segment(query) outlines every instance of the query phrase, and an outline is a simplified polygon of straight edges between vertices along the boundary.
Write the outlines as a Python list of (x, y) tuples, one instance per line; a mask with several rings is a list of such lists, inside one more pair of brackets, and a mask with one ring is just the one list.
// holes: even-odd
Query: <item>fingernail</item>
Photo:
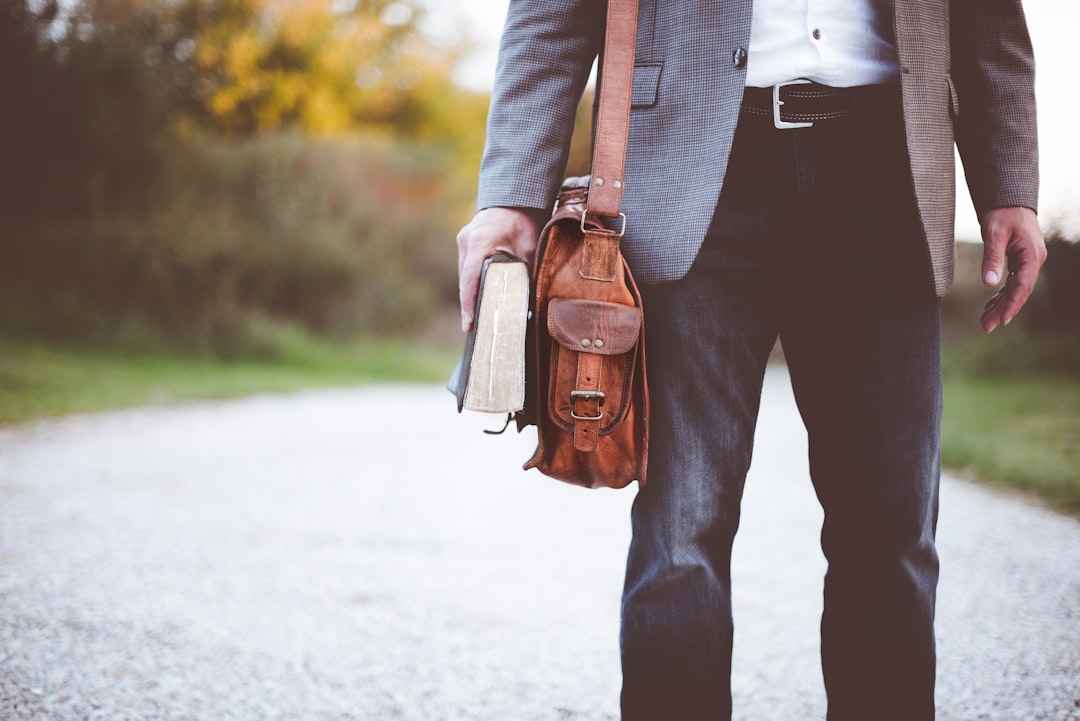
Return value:
[(996, 271), (990, 270), (985, 273), (984, 278), (984, 283), (991, 286), (996, 285), (1000, 282), (1000, 274)]

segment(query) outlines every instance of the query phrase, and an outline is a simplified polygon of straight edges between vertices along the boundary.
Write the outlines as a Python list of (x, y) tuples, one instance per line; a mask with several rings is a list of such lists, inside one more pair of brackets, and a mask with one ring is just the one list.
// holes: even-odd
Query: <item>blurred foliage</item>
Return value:
[(1048, 373), (1080, 379), (1080, 282), (1080, 244), (1053, 230), (1047, 233), (1048, 258), (1042, 270), (1038, 285), (1022, 311), (1007, 328), (1000, 328), (988, 336), (981, 331), (978, 322), (984, 304), (993, 292), (980, 283), (982, 248), (980, 244), (960, 243), (958, 248), (956, 284), (942, 304), (943, 334), (953, 370), (958, 373), (999, 375), (1036, 375)]
[(329, 3), (324, 0), (184, 0), (167, 8), (169, 34), (157, 41), (189, 106), (187, 120), (196, 127), (245, 136), (291, 126), (319, 136), (357, 130), (386, 132), (409, 137), (458, 137), (463, 129), (455, 124), (451, 134), (446, 121), (460, 116), (462, 92), (448, 81), (461, 49), (442, 49), (426, 39), (417, 28), (423, 9), (412, 0), (367, 0)]
[(142, 38), (148, 31), (135, 14), (121, 18), (122, 26), (88, 26), (81, 18), (78, 5), (66, 16), (54, 0), (47, 1), (36, 12), (23, 0), (0, 1), (0, 95), (4, 109), (0, 116), (0, 156), (5, 163), (0, 178), (0, 218), (77, 216), (126, 202), (136, 206), (144, 202), (145, 179), (155, 174), (168, 138), (169, 113), (175, 102), (172, 88), (158, 78), (144, 58)]
[(82, 0), (72, 3), (3, 0), (0, 6), (0, 159), (0, 322), (27, 332), (66, 336), (167, 338), (183, 346), (233, 355), (260, 352), (285, 342), (290, 324), (329, 335), (415, 331), (457, 300), (453, 235), (470, 213), (483, 132), (487, 96), (460, 89), (450, 80), (460, 49), (439, 47), (418, 30), (423, 10), (412, 0)]
[(575, 125), (571, 142), (566, 171), (566, 175), (573, 177), (588, 175), (590, 172), (592, 156), (593, 122), (595, 110), (594, 104), (597, 100), (594, 87), (590, 86), (586, 90), (579, 104), (575, 118)]
[(456, 169), (475, 165), (482, 146), (487, 97), (456, 87), (450, 79), (461, 49), (444, 49), (427, 40), (417, 29), (423, 11), (411, 0), (363, 0), (352, 3), (318, 0), (83, 0), (63, 7), (56, 1), (6, 0), (0, 4), (0, 94), (6, 110), (0, 117), (0, 156), (5, 158), (0, 210), (8, 215), (77, 214), (145, 202), (140, 194), (182, 137), (204, 134), (243, 137), (286, 130), (315, 135), (382, 137), (404, 142), (436, 143), (455, 151)]
[(443, 160), (428, 149), (405, 150), (361, 140), (316, 141), (296, 135), (273, 135), (239, 142), (205, 141), (187, 144), (160, 184), (161, 194), (143, 215), (105, 214), (87, 222), (37, 220), (7, 228), (0, 271), (0, 320), (10, 327), (57, 336), (123, 340), (125, 332), (155, 330), (187, 347), (232, 356), (272, 354), (291, 323), (336, 338), (374, 332), (400, 335), (424, 330), (440, 310), (456, 304), (456, 253), (447, 219), (460, 216), (461, 195), (448, 192), (437, 171)]

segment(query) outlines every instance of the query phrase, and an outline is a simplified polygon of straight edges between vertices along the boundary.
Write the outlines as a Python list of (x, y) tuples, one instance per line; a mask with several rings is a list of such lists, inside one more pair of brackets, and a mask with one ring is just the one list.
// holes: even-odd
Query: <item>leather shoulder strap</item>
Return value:
[(592, 164), (592, 181), (588, 198), (588, 211), (602, 217), (618, 217), (624, 185), (624, 170), (628, 137), (637, 29), (638, 0), (608, 0), (604, 50), (595, 142)]

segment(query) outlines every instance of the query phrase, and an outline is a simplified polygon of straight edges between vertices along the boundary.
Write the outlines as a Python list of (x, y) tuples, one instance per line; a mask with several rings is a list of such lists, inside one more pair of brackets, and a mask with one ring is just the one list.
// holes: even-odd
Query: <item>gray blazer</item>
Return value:
[[(1024, 206), (1037, 209), (1038, 181), (1033, 55), (1020, 0), (894, 0), (907, 143), (916, 199), (938, 295), (950, 287), (954, 270), (954, 142), (959, 146), (972, 199), (979, 214), (995, 207)], [(751, 0), (641, 0), (623, 209), (630, 220), (622, 248), (639, 282), (654, 283), (677, 279), (687, 272), (704, 238), (722, 186), (745, 80), (745, 53), (750, 37)], [(603, 43), (605, 0), (511, 0), (501, 45), (480, 177), (478, 208), (502, 206), (550, 209), (564, 172), (575, 111), (593, 61)]]

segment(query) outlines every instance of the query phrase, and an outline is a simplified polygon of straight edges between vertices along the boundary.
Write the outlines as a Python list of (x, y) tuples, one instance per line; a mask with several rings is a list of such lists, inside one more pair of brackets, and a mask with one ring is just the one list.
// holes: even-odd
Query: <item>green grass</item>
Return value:
[(942, 432), (942, 457), (945, 466), (973, 479), (1034, 494), (1060, 510), (1080, 517), (1080, 381), (1060, 376), (971, 375), (959, 370), (945, 374), (945, 409)]
[(313, 387), (342, 386), (381, 382), (444, 382), (460, 350), (441, 344), (379, 339), (340, 345), (309, 340), (296, 342), (275, 360), (245, 360), (229, 361), (199, 356), (169, 354), (163, 351), (129, 351), (97, 348), (80, 344), (39, 341), (0, 335), (0, 423), (9, 424), (53, 416), (183, 400), (230, 397), (260, 392), (288, 392)]

